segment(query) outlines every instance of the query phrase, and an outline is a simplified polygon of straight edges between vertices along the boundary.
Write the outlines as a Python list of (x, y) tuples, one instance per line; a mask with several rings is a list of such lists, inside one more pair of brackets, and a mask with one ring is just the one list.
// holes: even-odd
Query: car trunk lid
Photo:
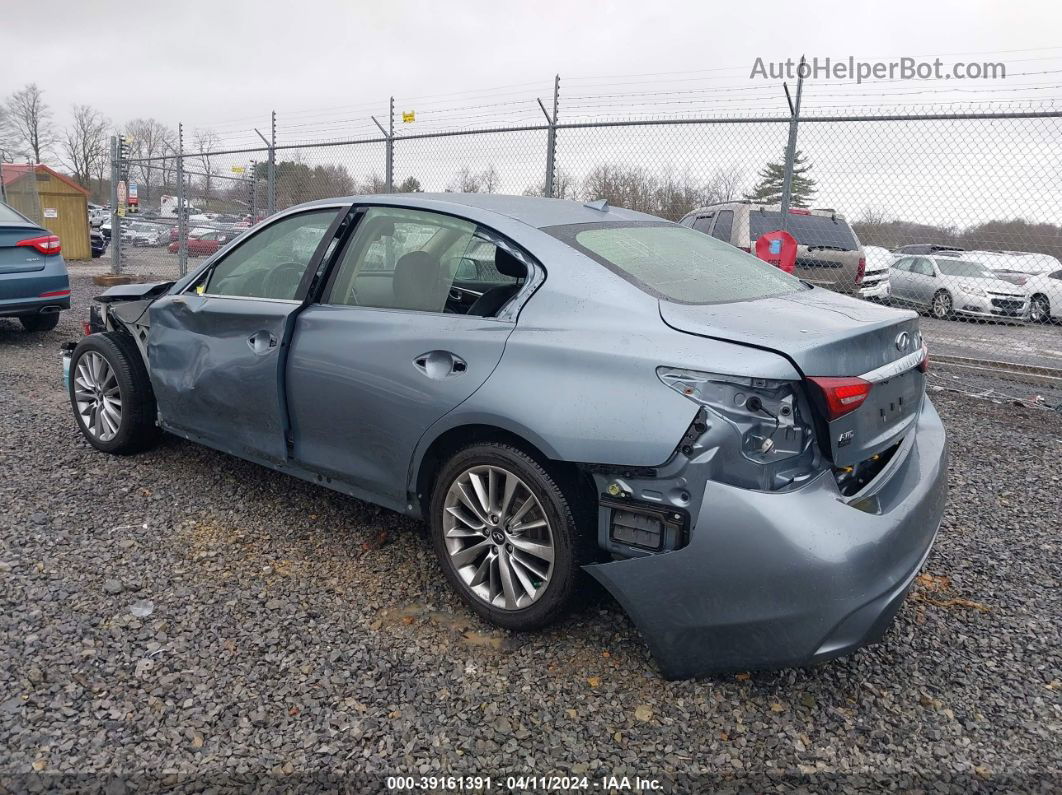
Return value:
[(837, 466), (851, 466), (887, 449), (904, 436), (917, 417), (925, 386), (924, 374), (917, 369), (922, 345), (916, 314), (847, 298), (823, 289), (812, 289), (775, 297), (725, 304), (693, 305), (661, 300), (660, 311), (664, 323), (681, 332), (719, 339), (779, 353), (789, 359), (805, 377), (864, 378), (873, 383), (867, 395), (858, 407), (840, 416), (831, 416), (822, 388), (808, 381), (808, 392), (816, 411), (822, 445)]
[(28, 224), (0, 224), (0, 274), (19, 273), (40, 271), (45, 268), (47, 258), (33, 247), (29, 246), (18, 246), (19, 242), (50, 233)]

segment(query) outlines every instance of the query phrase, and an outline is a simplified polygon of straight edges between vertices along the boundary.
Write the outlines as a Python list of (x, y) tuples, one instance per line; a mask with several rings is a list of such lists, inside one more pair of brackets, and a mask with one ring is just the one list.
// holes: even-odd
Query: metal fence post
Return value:
[(268, 183), (267, 206), (269, 215), (272, 216), (276, 211), (276, 159), (275, 155), (276, 143), (276, 113), (275, 110), (271, 112), (271, 141), (268, 153), (269, 158), (268, 169)]
[(185, 186), (183, 142), (183, 124), (178, 125), (177, 177), (178, 251), (179, 276), (185, 276), (187, 269), (187, 204), (185, 190)]
[(385, 179), (387, 192), (393, 192), (393, 171), (394, 149), (394, 97), (392, 96), (389, 103), (389, 120), (388, 133), (386, 145)]
[(549, 124), (547, 134), (546, 171), (544, 185), (544, 197), (554, 197), (555, 189), (555, 161), (557, 126), (559, 107), (559, 74), (555, 76), (553, 99), (553, 112), (551, 116), (543, 110)]
[(111, 214), (111, 233), (110, 237), (112, 273), (116, 275), (121, 273), (121, 234), (120, 217), (118, 213), (118, 184), (120, 177), (120, 149), (118, 136), (111, 136), (111, 187), (110, 192)]
[[(795, 163), (797, 138), (802, 90), (805, 68), (805, 59), (802, 55), (797, 75), (797, 86), (795, 104), (790, 100), (790, 113), (789, 132), (785, 160), (780, 212), (782, 231), (786, 230), (788, 223), (788, 212), (791, 200), (792, 182)], [(787, 98), (789, 98), (788, 87), (785, 87)]]

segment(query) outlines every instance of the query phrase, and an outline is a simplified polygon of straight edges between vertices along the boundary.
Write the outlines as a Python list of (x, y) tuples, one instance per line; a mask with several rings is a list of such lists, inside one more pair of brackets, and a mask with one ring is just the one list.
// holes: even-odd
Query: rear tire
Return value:
[(941, 320), (951, 318), (953, 311), (953, 301), (951, 295), (945, 290), (940, 290), (933, 297), (930, 310), (933, 317)]
[(27, 315), (20, 317), (20, 321), (26, 331), (31, 332), (39, 332), (52, 330), (57, 326), (59, 319), (59, 311), (43, 314)]
[[(483, 618), (500, 627), (521, 632), (540, 628), (557, 620), (569, 607), (577, 579), (579, 542), (577, 524), (564, 490), (538, 462), (514, 446), (498, 443), (480, 443), (459, 450), (442, 467), (434, 485), (429, 508), (429, 519), (433, 546), (445, 577), (464, 602)], [(503, 496), (511, 488), (508, 507)], [(525, 501), (532, 506), (520, 514)], [(466, 501), (459, 496), (463, 485)]]
[(71, 357), (69, 384), (69, 397), (78, 426), (86, 440), (98, 450), (113, 454), (127, 455), (149, 449), (157, 442), (161, 434), (156, 424), (156, 404), (151, 385), (142, 357), (134, 342), (126, 335), (114, 332), (87, 335), (78, 343)]

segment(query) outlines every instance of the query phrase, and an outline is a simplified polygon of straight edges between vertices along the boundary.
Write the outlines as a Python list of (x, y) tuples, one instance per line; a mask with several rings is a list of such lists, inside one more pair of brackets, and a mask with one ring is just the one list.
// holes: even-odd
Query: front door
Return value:
[[(471, 307), (454, 285), (455, 275), (472, 260), (494, 259), (495, 244), (471, 222), (443, 214), (393, 207), (372, 207), (365, 213), (336, 265), (321, 300), (298, 314), (287, 368), (288, 398), (296, 461), (304, 467), (351, 484), (379, 501), (404, 505), (409, 467), (415, 446), (428, 427), (471, 395), (495, 369), (514, 321), (466, 314)], [(519, 277), (501, 277), (494, 271), (493, 279), (511, 278), (510, 285), (478, 285), (482, 290), (515, 288)]]
[(183, 292), (161, 298), (151, 306), (148, 360), (161, 424), (165, 428), (242, 457), (280, 462), (286, 458), (286, 415), (280, 387), (280, 366), (289, 325), (300, 302), (300, 284), (338, 211), (335, 207), (285, 216), (255, 232), (212, 265)]

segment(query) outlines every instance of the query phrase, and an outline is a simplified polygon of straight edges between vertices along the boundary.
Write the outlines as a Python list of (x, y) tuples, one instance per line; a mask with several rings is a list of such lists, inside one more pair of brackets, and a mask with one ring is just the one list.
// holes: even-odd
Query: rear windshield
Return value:
[(983, 265), (973, 262), (958, 260), (945, 260), (937, 260), (937, 265), (941, 273), (946, 276), (967, 277), (991, 277), (991, 275)]
[[(786, 230), (794, 237), (799, 245), (808, 246), (821, 246), (848, 251), (857, 249), (858, 245), (850, 227), (843, 219), (826, 216), (806, 215), (789, 213)], [(759, 239), (762, 235), (782, 228), (782, 216), (780, 212), (752, 209), (749, 213), (750, 235), (752, 241)]]
[(27, 223), (28, 219), (17, 212), (4, 203), (0, 202), (0, 223), (16, 223), (22, 225)]
[(702, 304), (741, 301), (779, 295), (808, 289), (797, 279), (755, 257), (707, 235), (675, 224), (650, 222), (585, 224), (552, 227), (545, 230), (596, 260), (654, 296), (683, 303)]

